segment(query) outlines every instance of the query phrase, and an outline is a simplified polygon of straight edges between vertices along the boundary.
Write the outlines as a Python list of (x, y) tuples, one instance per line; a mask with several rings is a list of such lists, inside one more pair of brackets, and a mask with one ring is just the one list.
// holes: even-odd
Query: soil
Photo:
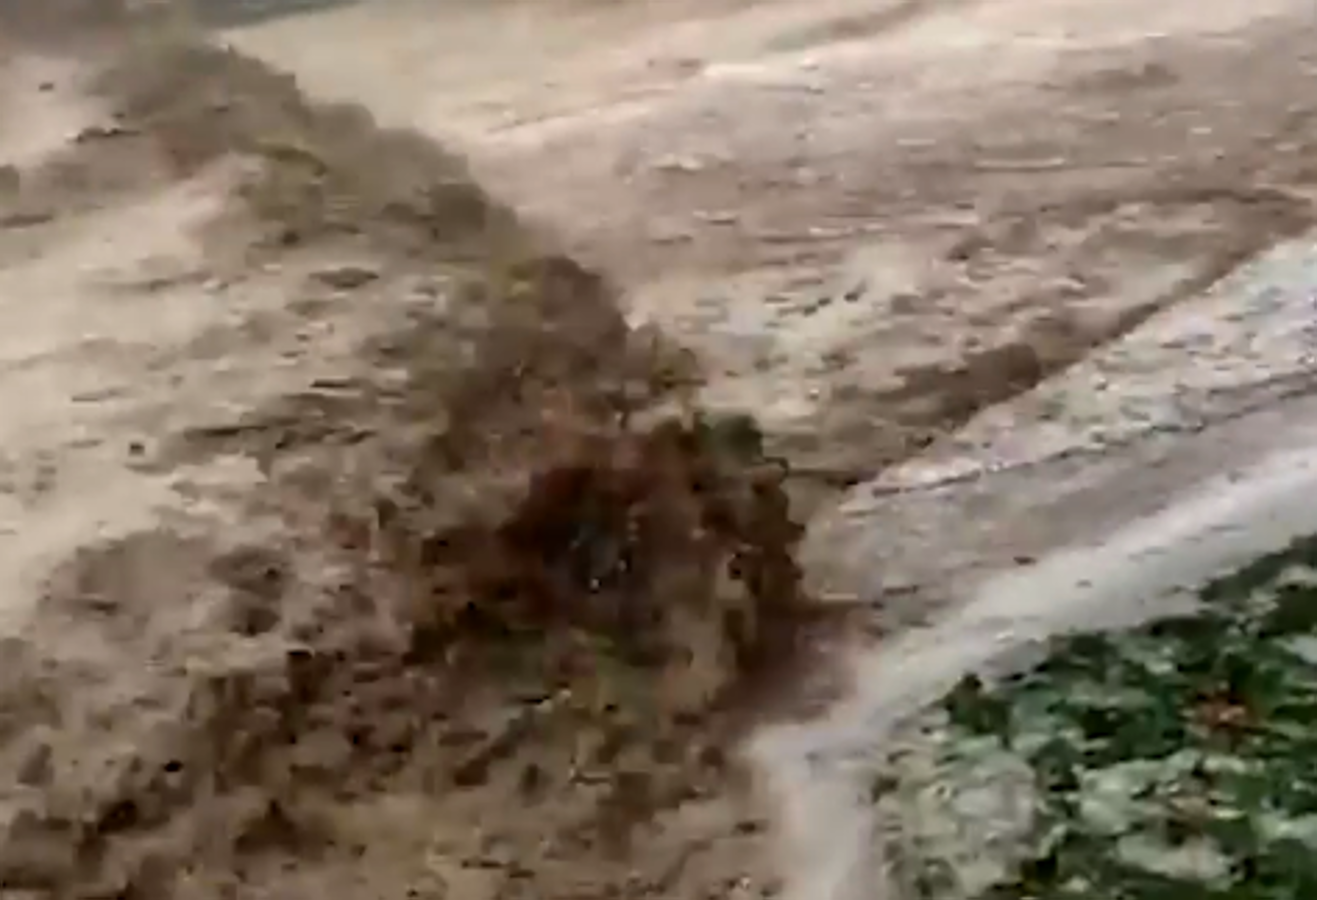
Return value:
[(1297, 2), (1169, 6), (1130, 34), (1138, 4), (993, 3), (895, 6), (756, 4), (485, 5), (432, 7), (376, 3), (224, 34), (247, 55), (205, 46), (181, 23), (0, 46), (0, 447), (0, 627), (0, 888), (21, 897), (147, 897), (772, 897), (782, 892), (798, 847), (778, 833), (755, 770), (740, 764), (741, 737), (790, 691), (809, 696), (808, 651), (865, 636), (807, 597), (796, 556), (807, 514), (853, 484), (946, 438), (980, 410), (1019, 394), (1312, 220), (1311, 26)]

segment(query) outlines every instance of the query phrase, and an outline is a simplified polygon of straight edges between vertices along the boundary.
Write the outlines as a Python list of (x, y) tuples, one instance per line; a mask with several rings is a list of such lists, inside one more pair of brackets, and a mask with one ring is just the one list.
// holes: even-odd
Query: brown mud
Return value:
[(944, 438), (981, 410), (1020, 395), (1158, 313), (1179, 304), (1266, 247), (1304, 232), (1313, 222), (1312, 18), (1293, 0), (1194, 4), (1072, 0), (736, 2), (443, 4), (444, 28), (427, 27), (435, 7), (419, 1), (356, 7), (233, 31), (225, 39), (298, 74), (316, 95), (361, 100), (387, 121), (413, 125), (467, 151), (479, 178), (532, 220), (550, 224), (572, 255), (624, 285), (631, 316), (656, 323), (700, 354), (710, 376), (701, 398), (710, 405), (755, 409), (777, 448), (793, 457), (813, 505)]
[[(545, 28), (490, 30), (483, 8), (443, 29), (417, 29), (407, 4), (319, 20), (320, 38), (250, 31), (253, 51), (296, 69), (316, 96), (358, 94), (363, 105), (311, 103), (295, 80), (245, 56), (194, 44), (178, 23), (82, 35), (71, 53), (55, 6), (28, 21), (31, 43), (0, 35), (0, 571), (0, 889), (20, 897), (769, 897), (780, 892), (766, 807), (737, 757), (738, 739), (767, 696), (814, 687), (794, 664), (836, 629), (803, 592), (795, 552), (808, 508), (943, 439), (984, 409), (1022, 393), (1313, 220), (1311, 46), (1302, 30), (1231, 0), (1209, 15), (1166, 7), (1163, 38), (1129, 37), (1126, 6), (1049, 2), (899, 6), (890, 16), (830, 3), (828, 28), (797, 3), (711, 4), (699, 27), (644, 3), (609, 11), (578, 66), (564, 15), (517, 7)], [(475, 164), (395, 124), (415, 95)], [(718, 59), (718, 42), (740, 29), (768, 47), (758, 65)], [(706, 60), (649, 59), (675, 33), (699, 43)], [(526, 78), (528, 32), (562, 80)], [(868, 520), (865, 583), (883, 580)], [(613, 16), (628, 24), (623, 52), (604, 39)], [(462, 84), (487, 63), (503, 82)], [(1051, 34), (1073, 14), (1091, 31)]]
[[(90, 542), (41, 578), (28, 615), (6, 640), (0, 685), (0, 791), (0, 886), (19, 897), (387, 897), (708, 896), (757, 878), (751, 856), (766, 827), (734, 754), (748, 691), (791, 664), (818, 615), (801, 592), (783, 463), (767, 457), (752, 418), (703, 416), (690, 400), (700, 377), (691, 357), (652, 330), (628, 327), (609, 283), (555, 252), (479, 189), (458, 160), (415, 134), (379, 129), (361, 108), (310, 104), (290, 79), (236, 54), (154, 37), (84, 73), (85, 92), (102, 107), (95, 124), (18, 174), (7, 209), (15, 228), (58, 227), (166, 184), (224, 184), (230, 193), (196, 228), (208, 269), (242, 286), (243, 273), (295, 270), (311, 259), (307, 282), (340, 298), (303, 301), (292, 313), (351, 331), (345, 352), (293, 373), (220, 415), (177, 417), (128, 447), (133, 472), (166, 477), (184, 499), (147, 526)], [(389, 297), (401, 277), (432, 279), (421, 300)], [(287, 322), (246, 320), (275, 342)], [(717, 841), (720, 863), (706, 869), (702, 854)], [(740, 844), (742, 863), (729, 871), (725, 854)], [(224, 481), (234, 465), (247, 472), (248, 483)]]

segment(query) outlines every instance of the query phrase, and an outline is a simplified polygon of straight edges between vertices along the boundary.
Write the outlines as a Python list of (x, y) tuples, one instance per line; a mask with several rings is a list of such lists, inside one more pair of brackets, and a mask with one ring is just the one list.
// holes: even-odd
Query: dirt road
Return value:
[[(223, 40), (295, 74), (310, 95), (362, 105), (312, 111), (287, 82), (237, 57), (171, 57), (150, 75), (106, 81), (102, 48), (75, 55), (4, 45), (0, 87), (0, 475), (0, 568), (7, 653), (0, 662), (0, 886), (47, 896), (401, 896), (872, 897), (850, 781), (808, 764), (821, 740), (848, 751), (877, 732), (849, 724), (785, 738), (771, 751), (789, 792), (776, 830), (756, 784), (741, 782), (729, 742), (679, 728), (655, 740), (652, 721), (596, 724), (608, 698), (447, 694), (399, 643), (399, 610), (416, 605), (377, 540), (393, 501), (431, 467), (432, 431), (513, 414), (492, 391), (462, 406), (433, 385), (457, 378), (485, 321), (476, 300), (519, 290), (478, 274), (528, 237), (469, 183), (457, 161), (414, 134), (381, 132), (363, 110), (466, 151), (481, 182), (624, 287), (627, 317), (673, 332), (702, 357), (705, 406), (752, 410), (795, 465), (815, 519), (804, 553), (820, 593), (870, 598), (898, 586), (917, 609), (890, 609), (889, 626), (972, 592), (988, 574), (1147, 514), (1202, 478), (1271, 450), (1266, 421), (1157, 456), (1102, 457), (1103, 442), (1222, 415), (1308, 371), (1306, 298), (1289, 291), (1257, 300), (1236, 282), (1197, 297), (1240, 264), (1317, 226), (1316, 24), (1298, 0), (1147, 5), (1126, 0), (857, 3), (490, 4), (384, 0), (227, 32)], [(567, 333), (604, 360), (593, 380), (627, 379), (633, 349), (595, 281), (551, 263), (528, 279), (553, 295)], [(482, 471), (443, 482), (431, 503), (478, 519), (505, 498), (507, 478)], [(375, 517), (366, 523), (324, 511), (366, 493)], [(569, 419), (598, 396), (533, 395)], [(641, 773), (644, 814), (619, 810)], [(1018, 469), (996, 482), (969, 477), (1000, 462)], [(885, 705), (870, 693), (838, 715)]]

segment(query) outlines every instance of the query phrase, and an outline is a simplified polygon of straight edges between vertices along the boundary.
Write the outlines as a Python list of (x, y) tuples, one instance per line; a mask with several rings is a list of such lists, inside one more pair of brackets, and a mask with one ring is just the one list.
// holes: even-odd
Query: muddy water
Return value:
[[(1313, 527), (1303, 501), (1313, 480), (1300, 450), (1317, 439), (1317, 405), (1299, 396), (1310, 360), (1311, 287), (1317, 283), (1317, 262), (1302, 242), (1242, 273), (1200, 303), (1183, 303), (1110, 351), (1007, 407), (986, 414), (925, 461), (894, 473), (820, 525), (814, 540), (847, 549), (866, 573), (938, 588), (941, 614), (904, 639), (857, 663), (855, 696), (810, 728), (765, 736), (758, 748), (784, 793), (784, 822), (796, 896), (810, 898), (875, 897), (865, 811), (858, 791), (872, 751), (901, 718), (931, 699), (967, 669), (1011, 662), (1045, 635), (1070, 627), (1116, 625), (1157, 611), (1148, 599), (1175, 601), (1174, 589)], [(1298, 385), (1295, 395), (1277, 407), (1265, 381), (1273, 377)], [(1241, 393), (1269, 402), (1241, 414)]]
[[(1184, 606), (1188, 589), (1317, 529), (1317, 506), (1310, 500), (1317, 488), (1317, 460), (1309, 449), (1278, 452), (1241, 473), (1220, 476), (1160, 514), (1136, 522), (1095, 546), (1066, 548), (1021, 572), (1009, 571), (989, 580), (962, 608), (858, 661), (855, 693), (818, 724), (765, 734), (756, 748), (782, 800), (787, 849), (799, 860), (790, 897), (840, 899), (882, 896), (882, 860), (874, 857), (865, 805), (877, 755), (894, 729), (947, 692), (964, 674), (1007, 669), (1021, 664), (1050, 636), (1072, 630), (1129, 626)], [(1317, 418), (1317, 405), (1306, 403), (1303, 415)], [(1309, 447), (1317, 437), (1316, 428), (1309, 430)]]
[[(858, 333), (854, 383), (871, 386), (901, 356), (926, 346), (960, 353), (954, 334), (994, 342), (1015, 323), (1018, 300), (1075, 286), (1057, 244), (1097, 245), (1091, 267), (1113, 308), (1175, 293), (1228, 233), (1230, 249), (1251, 252), (1285, 231), (1191, 197), (1163, 209), (1147, 207), (1149, 184), (1125, 172), (1178, 171), (1188, 155), (1185, 135), (1126, 129), (1120, 122), (1172, 120), (1138, 106), (1183, 89), (1186, 110), (1234, 109), (1247, 92), (1193, 53), (1164, 69), (1147, 21), (1128, 19), (1108, 3), (970, 4), (900, 32), (813, 50), (808, 59), (778, 58), (776, 38), (748, 51), (724, 32), (775, 31), (783, 4), (763, 4), (734, 30), (701, 19), (669, 29), (629, 8), (582, 26), (529, 10), (493, 44), (467, 39), (490, 31), (480, 16), (453, 18), (442, 31), (481, 53), (437, 52), (434, 34), (358, 10), (320, 20), (315, 41), (280, 27), (232, 35), (238, 45), (297, 71), (315, 92), (361, 100), (386, 121), (416, 124), (471, 151), (483, 175), (605, 261), (623, 259), (623, 279), (663, 325), (714, 334), (720, 361), (745, 354), (720, 385), (734, 403), (806, 418), (839, 377), (831, 369), (813, 380), (815, 363)], [(1065, 628), (1111, 626), (1152, 614), (1189, 584), (1316, 526), (1299, 500), (1314, 477), (1298, 449), (1317, 439), (1317, 405), (1305, 398), (1317, 264), (1308, 243), (1297, 242), (1239, 272), (1199, 300), (1181, 301), (1138, 331), (1016, 401), (986, 412), (924, 458), (863, 489), (814, 527), (810, 560), (824, 592), (874, 594), (886, 587), (916, 588), (908, 615), (925, 626), (857, 663), (855, 696), (813, 727), (765, 735), (758, 749), (782, 791), (785, 852), (801, 899), (874, 897), (867, 825), (856, 780), (889, 729), (968, 670), (1016, 659), (1036, 641)], [(914, 282), (901, 297), (934, 295), (921, 270), (946, 271), (946, 248), (922, 233), (973, 216), (940, 194), (949, 172), (964, 170), (970, 200), (1049, 191), (1089, 212), (1061, 219), (985, 284), (981, 265), (946, 289), (946, 307), (901, 315), (876, 291), (769, 335), (764, 323), (762, 271), (814, 274), (837, 260), (817, 248), (831, 239), (861, 252), (862, 282)], [(963, 160), (949, 154), (922, 211), (892, 222), (911, 197), (881, 194), (880, 184), (910, 184), (925, 159), (886, 170), (862, 150), (926, 136), (925, 109), (975, 136)], [(994, 130), (981, 110), (1005, 101), (1048, 104), (1048, 121), (1064, 119), (1060, 96), (1073, 106), (1074, 134), (1049, 134), (983, 155), (978, 136)], [(1206, 19), (1187, 4), (1167, 4), (1156, 27), (1169, 33), (1230, 32), (1259, 15), (1257, 4), (1225, 4)], [(716, 329), (683, 305), (714, 275), (723, 289), (742, 268), (754, 276), (744, 304), (715, 297)], [(1240, 211), (1255, 207), (1248, 180), (1213, 164), (1193, 170), (1193, 179), (1243, 189)], [(557, 66), (565, 46), (624, 45), (630, 50)], [(1235, 110), (1196, 132), (1195, 145), (1232, 133), (1241, 123)], [(1063, 49), (1084, 89), (1072, 96), (1054, 76)], [(1140, 69), (1123, 52), (1149, 43), (1159, 65)], [(854, 221), (857, 185), (867, 210), (882, 209), (882, 222)], [(1225, 143), (1214, 158), (1243, 158), (1252, 145)], [(775, 382), (755, 360), (786, 356)], [(769, 255), (787, 227), (811, 231)], [(957, 146), (938, 132), (918, 152)], [(879, 244), (898, 259), (863, 265)], [(1175, 245), (1160, 260), (1142, 255), (1153, 244)], [(1141, 222), (1138, 240), (1121, 242), (1130, 219)], [(352, 46), (357, 66), (341, 67), (343, 47)], [(1239, 133), (1269, 133), (1266, 117)], [(1132, 86), (1103, 95), (1112, 78)], [(1062, 170), (1046, 176), (1060, 145)], [(400, 67), (413, 89), (398, 92)], [(1204, 246), (1179, 247), (1197, 233)]]
[[(1060, 544), (1036, 557), (1037, 543), (1005, 564), (967, 566), (961, 603), (952, 603), (931, 621), (856, 662), (854, 695), (813, 725), (765, 734), (756, 748), (779, 787), (789, 848), (799, 854), (794, 897), (807, 898), (882, 897), (881, 861), (872, 856), (864, 798), (878, 750), (897, 726), (938, 698), (965, 674), (1007, 669), (1025, 663), (1047, 638), (1069, 630), (1123, 628), (1184, 606), (1194, 587), (1317, 529), (1317, 389), (1311, 341), (1302, 339), (1317, 319), (1317, 253), (1310, 239), (1281, 246), (1243, 268), (1202, 297), (1173, 309), (1079, 368), (1039, 388), (1039, 393), (1092, 392), (1093, 370), (1140, 347), (1141, 365), (1104, 382), (1105, 422), (1086, 411), (1087, 428), (1071, 430), (1069, 447), (1056, 445), (1057, 423), (1039, 419), (1031, 396), (992, 412), (966, 430), (988, 435), (976, 451), (942, 459), (942, 472), (984, 472), (971, 486), (977, 506), (1015, 506), (1015, 518), (1060, 538), (1085, 516), (1075, 496), (1094, 495), (1093, 483), (1116, 502), (1093, 517), (1111, 524), (1102, 535)], [(851, 505), (871, 515), (849, 518), (854, 552), (893, 540), (892, 517), (940, 506), (964, 517), (967, 492), (958, 482), (947, 491), (917, 492), (877, 505), (861, 491)], [(1029, 496), (1022, 508), (1008, 496), (1021, 487), (1015, 473), (989, 474), (988, 463), (1023, 449), (1050, 453), (1056, 464), (1031, 467)], [(967, 529), (934, 549), (943, 561), (990, 557), (989, 546)], [(1094, 427), (1109, 435), (1137, 431), (1148, 440), (1117, 442), (1104, 453), (1091, 441)], [(1013, 519), (986, 514), (1002, 550)], [(927, 463), (893, 474), (893, 480), (933, 477)], [(1254, 389), (1269, 377), (1290, 390), (1260, 397)], [(1215, 377), (1217, 391), (1187, 392), (1184, 385)], [(1078, 461), (1064, 461), (1066, 448), (1091, 453)], [(1151, 399), (1161, 399), (1161, 416), (1148, 412)], [(1091, 483), (1080, 495), (1073, 486), (1076, 477)], [(1241, 392), (1254, 398), (1246, 408), (1238, 404)], [(1132, 470), (1143, 470), (1143, 481), (1130, 480)]]
[[(1306, 146), (1307, 74), (1312, 44), (1267, 15), (1311, 17), (1295, 0), (1216, 4), (1208, 17), (1184, 3), (1159, 8), (1154, 26), (1132, 0), (964, 3), (842, 0), (647, 4), (482, 4), (410, 1), (373, 3), (226, 33), (235, 46), (290, 71), (316, 96), (360, 102), (384, 123), (413, 127), (467, 154), (479, 179), (528, 218), (553, 230), (572, 255), (612, 275), (627, 291), (629, 313), (674, 335), (705, 360), (712, 381), (699, 398), (707, 406), (752, 409), (797, 463), (828, 483), (853, 482), (960, 427), (966, 417), (1086, 354), (1150, 311), (1180, 301), (1245, 257), (1317, 220), (1286, 147)], [(1085, 386), (1080, 396), (1057, 399), (1100, 407), (1104, 398)], [(887, 574), (910, 563), (881, 557), (871, 567)], [(923, 584), (926, 571), (900, 577)]]
[[(914, 28), (787, 60), (760, 47), (749, 53), (707, 21), (671, 30), (629, 8), (581, 26), (529, 10), (493, 44), (474, 35), (491, 31), (479, 16), (452, 18), (442, 33), (482, 52), (437, 51), (436, 35), (359, 9), (319, 19), (316, 40), (281, 26), (232, 35), (236, 44), (296, 71), (314, 92), (362, 101), (385, 121), (417, 125), (470, 150), (482, 175), (605, 260), (624, 259), (640, 307), (680, 333), (683, 318), (717, 339), (714, 357), (735, 360), (721, 386), (737, 404), (809, 418), (809, 396), (843, 383), (831, 369), (812, 380), (817, 361), (858, 334), (854, 383), (870, 386), (906, 355), (928, 346), (957, 356), (971, 335), (991, 345), (1017, 324), (1019, 300), (1073, 287), (1059, 244), (1097, 248), (1081, 260), (1110, 291), (1086, 302), (1109, 314), (1145, 294), (1176, 297), (1220, 242), (1251, 252), (1286, 230), (1252, 219), (1252, 199), (1204, 207), (1198, 195), (1163, 209), (1147, 207), (1148, 184), (1128, 174), (1186, 158), (1184, 135), (1124, 129), (1123, 121), (1170, 121), (1136, 104), (1161, 102), (1156, 89), (1068, 93), (1052, 82), (1060, 48), (1086, 46), (1066, 59), (1087, 85), (1130, 76), (1123, 46), (1144, 43), (1152, 26), (1113, 12), (1110, 4), (992, 3), (936, 17)], [(1298, 499), (1313, 478), (1298, 450), (1317, 439), (1317, 404), (1303, 399), (1317, 262), (1308, 241), (1287, 245), (1195, 300), (1182, 300), (1138, 331), (1013, 403), (986, 412), (922, 459), (859, 491), (813, 529), (809, 560), (824, 592), (872, 594), (886, 587), (917, 588), (909, 615), (925, 626), (857, 663), (855, 695), (814, 726), (765, 735), (757, 748), (782, 796), (783, 854), (800, 900), (871, 900), (875, 891), (861, 781), (889, 729), (971, 669), (1012, 660), (1043, 637), (1068, 627), (1117, 625), (1155, 612), (1173, 591), (1317, 525)], [(985, 278), (982, 265), (956, 271), (943, 308), (901, 313), (878, 291), (789, 322), (778, 339), (764, 323), (762, 271), (826, 269), (836, 259), (817, 247), (836, 236), (847, 251), (860, 247), (864, 283), (912, 282), (902, 297), (936, 295), (923, 270), (946, 274), (946, 248), (923, 233), (973, 215), (939, 193), (953, 171), (965, 171), (970, 199), (1050, 191), (1080, 211), (1040, 230), (1038, 242)], [(1063, 119), (1057, 96), (1073, 106), (1074, 131), (983, 153), (976, 145), (988, 105), (1048, 103), (1048, 121)], [(923, 210), (893, 222), (910, 198), (880, 193), (881, 185), (911, 183), (935, 147), (957, 147), (922, 119), (935, 108), (953, 133), (973, 132), (975, 147), (930, 180)], [(1165, 8), (1167, 32), (1231, 31), (1258, 13), (1252, 4), (1227, 4), (1203, 21), (1183, 3)], [(1219, 96), (1215, 61), (1199, 75), (1169, 75), (1189, 110), (1232, 108), (1245, 92)], [(745, 303), (714, 297), (712, 326), (687, 305), (713, 275), (724, 290), (742, 268), (754, 275)], [(916, 160), (885, 169), (864, 150), (933, 134)], [(606, 44), (630, 49), (562, 66), (566, 48)], [(1215, 163), (1194, 172), (1195, 179), (1249, 188)], [(746, 17), (770, 32), (786, 4), (766, 4)], [(856, 221), (851, 201), (860, 187), (863, 210), (882, 209), (882, 222)], [(772, 238), (803, 226), (813, 230), (779, 253)], [(1240, 126), (1233, 110), (1214, 121), (1216, 140)], [(1002, 154), (1027, 160), (1023, 170), (988, 171)], [(1249, 146), (1226, 143), (1217, 159), (1250, 153)], [(763, 372), (757, 356), (792, 360)], [(874, 246), (899, 249), (867, 266)], [(1066, 166), (1047, 176), (1058, 145)], [(1160, 259), (1142, 255), (1151, 245), (1167, 245)], [(985, 97), (978, 78), (1001, 81)], [(1139, 224), (1138, 240), (1124, 240), (1131, 220)], [(1268, 133), (1270, 119), (1241, 133)], [(358, 65), (341, 67), (347, 45)]]

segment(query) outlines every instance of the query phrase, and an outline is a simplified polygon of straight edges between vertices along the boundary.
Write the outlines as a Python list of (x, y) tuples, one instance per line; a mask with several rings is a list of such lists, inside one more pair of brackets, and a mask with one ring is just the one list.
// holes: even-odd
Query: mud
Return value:
[[(9, 446), (15, 472), (47, 458), (47, 479), (9, 510), (13, 584), (32, 593), (9, 601), (0, 714), (0, 854), (0, 886), (30, 897), (309, 897), (346, 889), (359, 896), (699, 896), (751, 877), (749, 851), (766, 828), (734, 751), (758, 683), (790, 667), (818, 616), (801, 590), (783, 464), (768, 457), (753, 419), (704, 416), (690, 400), (701, 376), (693, 358), (654, 330), (629, 327), (610, 283), (555, 252), (472, 182), (461, 161), (414, 134), (380, 129), (361, 108), (311, 104), (289, 78), (231, 52), (155, 37), (80, 68), (43, 74), (83, 103), (80, 126), (21, 158), (10, 209), (46, 212), (15, 230), (13, 278), (50, 278), (38, 238), (67, 238), (158, 192), (208, 191), (177, 248), (139, 226), (134, 237), (154, 251), (133, 281), (107, 284), (85, 257), (68, 300), (141, 291), (176, 304), (237, 302), (243, 293), (302, 285), (292, 308), (235, 310), (236, 330), (214, 321), (143, 349), (148, 374), (170, 367), (163, 403), (204, 389), (207, 403), (159, 408), (105, 384), (94, 440), (34, 409), (25, 436)], [(55, 526), (59, 504), (81, 502), (84, 532), (63, 562), (58, 544), (24, 557), (21, 530)], [(144, 509), (100, 508), (73, 476), (77, 470), (152, 496)], [(216, 377), (243, 348), (261, 386)], [(301, 350), (313, 325), (345, 343)], [(181, 357), (222, 366), (178, 378)], [(728, 870), (726, 852), (744, 846), (745, 871)], [(716, 840), (719, 865), (703, 863)]]
[[(919, 896), (918, 889), (902, 883), (901, 842), (925, 839), (920, 829), (931, 824), (929, 846), (955, 846), (953, 818), (921, 808), (917, 825), (872, 802), (865, 792), (875, 779), (930, 766), (927, 722), (921, 715), (968, 673), (991, 679), (1025, 670), (1045, 655), (1051, 638), (1072, 633), (1130, 628), (1150, 620), (1195, 609), (1199, 587), (1311, 533), (1317, 522), (1305, 499), (1313, 481), (1311, 446), (1315, 408), (1311, 382), (1305, 395), (1232, 419), (1217, 420), (1194, 435), (1167, 436), (1162, 446), (1126, 448), (1069, 475), (1053, 470), (1035, 473), (1031, 514), (1053, 530), (1051, 548), (1015, 565), (999, 565), (966, 589), (960, 604), (857, 661), (854, 695), (813, 726), (768, 734), (758, 747), (783, 781), (802, 846), (809, 847), (816, 865), (793, 888), (839, 896)], [(1109, 501), (1124, 523), (1101, 535), (1067, 542), (1067, 488), (1070, 481), (1100, 482), (1113, 497)], [(849, 841), (812, 843), (809, 837), (820, 821), (845, 822)], [(1001, 503), (1016, 486), (1005, 477), (978, 492)], [(925, 773), (941, 790), (959, 782), (951, 769), (932, 766)], [(985, 814), (986, 828), (1007, 832), (1010, 814), (997, 809)], [(980, 847), (974, 865), (1006, 858), (1011, 851)], [(1127, 494), (1117, 487), (1129, 471), (1140, 473)], [(997, 772), (995, 785), (1009, 795), (1010, 772)], [(1136, 496), (1137, 490), (1163, 492), (1155, 501)], [(954, 537), (949, 544), (967, 551), (970, 541)], [(1155, 484), (1147, 476), (1153, 468), (1162, 474)], [(1046, 493), (1061, 500), (1039, 500)]]
[[(570, 5), (571, 16), (546, 6), (445, 6), (445, 29), (427, 28), (425, 3), (364, 7), (233, 32), (226, 39), (296, 72), (316, 94), (365, 102), (386, 121), (409, 124), (466, 149), (481, 179), (531, 219), (554, 227), (572, 254), (611, 274), (625, 289), (630, 317), (656, 323), (700, 354), (712, 376), (701, 395), (709, 406), (756, 410), (780, 449), (816, 477), (799, 491), (812, 505), (832, 502), (838, 489), (920, 452), (985, 408), (1020, 394), (1160, 311), (1180, 303), (1270, 244), (1297, 235), (1313, 221), (1309, 84), (1314, 63), (1306, 14), (1291, 2), (1218, 4), (1208, 17), (1179, 4), (1159, 8), (1154, 20), (1125, 3), (830, 3), (750, 3)], [(337, 60), (351, 52), (351, 73)]]
[[(741, 738), (782, 696), (815, 688), (795, 660), (866, 638), (872, 607), (820, 613), (800, 584), (801, 510), (817, 508), (810, 573), (830, 597), (880, 599), (889, 632), (954, 601), (957, 576), (1027, 563), (1063, 538), (1087, 539), (1233, 460), (1208, 449), (1169, 476), (1143, 456), (1093, 461), (1057, 453), (1040, 425), (1006, 455), (1023, 464), (989, 488), (953, 466), (940, 500), (885, 505), (917, 470), (980, 442), (997, 452), (1019, 422), (993, 415), (1007, 401), (1081, 407), (1093, 359), (1277, 241), (1312, 225), (1310, 37), (1289, 0), (1214, 6), (996, 2), (865, 7), (842, 0), (807, 7), (789, 2), (542, 6), (445, 4), (443, 29), (423, 4), (376, 4), (224, 35), (302, 80), (235, 53), (178, 42), (182, 21), (66, 43), (1, 47), (0, 129), (0, 478), (0, 624), (0, 885), (34, 896), (698, 897), (873, 896), (851, 783), (817, 766), (819, 741), (844, 754), (879, 734), (865, 716), (788, 742), (766, 770), (741, 766)], [(982, 646), (981, 619), (950, 619), (964, 627), (922, 661), (933, 674), (954, 670)], [(832, 515), (839, 491), (877, 476), (878, 496), (858, 490)], [(767, 803), (757, 777), (767, 770), (785, 793)], [(1136, 340), (1124, 363), (1135, 370), (1149, 350)]]

